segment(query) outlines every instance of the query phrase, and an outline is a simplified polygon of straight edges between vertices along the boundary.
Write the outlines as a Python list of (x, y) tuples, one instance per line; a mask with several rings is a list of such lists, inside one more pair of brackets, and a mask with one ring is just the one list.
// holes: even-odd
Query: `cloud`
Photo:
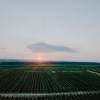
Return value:
[(0, 50), (5, 50), (7, 48), (0, 48)]
[(41, 42), (33, 44), (32, 44), (27, 47), (32, 50), (34, 52), (44, 52), (42, 53), (51, 52), (76, 52), (76, 50), (75, 49), (63, 46), (53, 45), (47, 43)]

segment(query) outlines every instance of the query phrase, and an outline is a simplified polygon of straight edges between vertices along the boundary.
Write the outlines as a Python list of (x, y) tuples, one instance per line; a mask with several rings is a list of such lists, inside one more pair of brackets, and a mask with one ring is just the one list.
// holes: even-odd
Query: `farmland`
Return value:
[[(1, 64), (0, 67), (0, 98), (2, 98), (2, 100), (43, 100), (84, 100), (99, 100), (100, 96), (100, 76), (94, 73), (92, 73), (90, 72), (98, 69), (99, 70), (99, 64), (89, 63), (63, 63), (37, 64), (27, 63), (29, 64), (10, 64), (6, 63), (8, 64)], [(99, 73), (99, 71), (96, 72)]]

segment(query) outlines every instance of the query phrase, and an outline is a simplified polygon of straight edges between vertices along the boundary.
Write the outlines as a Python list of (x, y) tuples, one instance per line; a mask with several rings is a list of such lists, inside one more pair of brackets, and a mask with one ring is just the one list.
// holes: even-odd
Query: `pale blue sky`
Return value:
[[(100, 45), (99, 47), (100, 39), (100, 0), (0, 0), (0, 52), (0, 58), (10, 58), (29, 59), (33, 59), (33, 60), (39, 56), (40, 56), (44, 59), (49, 60), (63, 60), (84, 61), (100, 61)], [(79, 51), (75, 53), (66, 52), (62, 53), (60, 52), (47, 54), (43, 53), (35, 53), (28, 49), (27, 46), (31, 44), (38, 43), (36, 42), (41, 42), (48, 43), (54, 45), (60, 45), (68, 47), (77, 49)]]

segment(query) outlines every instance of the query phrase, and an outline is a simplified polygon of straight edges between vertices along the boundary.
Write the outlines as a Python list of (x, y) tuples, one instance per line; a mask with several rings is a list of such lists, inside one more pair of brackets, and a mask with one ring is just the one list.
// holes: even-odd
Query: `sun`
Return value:
[(43, 57), (39, 56), (36, 58), (36, 60), (38, 63), (42, 63), (44, 61)]

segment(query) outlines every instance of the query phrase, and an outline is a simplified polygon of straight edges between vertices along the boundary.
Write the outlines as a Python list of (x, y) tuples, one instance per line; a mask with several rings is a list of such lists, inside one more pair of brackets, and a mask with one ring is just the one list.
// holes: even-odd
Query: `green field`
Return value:
[(46, 100), (99, 100), (100, 94), (100, 85), (99, 64), (86, 64), (88, 65), (81, 63), (83, 64), (77, 63), (74, 68), (74, 64), (73, 63), (67, 64), (16, 64), (16, 66), (13, 65), (15, 64), (1, 64), (0, 67), (0, 98), (2, 98), (4, 100)]

